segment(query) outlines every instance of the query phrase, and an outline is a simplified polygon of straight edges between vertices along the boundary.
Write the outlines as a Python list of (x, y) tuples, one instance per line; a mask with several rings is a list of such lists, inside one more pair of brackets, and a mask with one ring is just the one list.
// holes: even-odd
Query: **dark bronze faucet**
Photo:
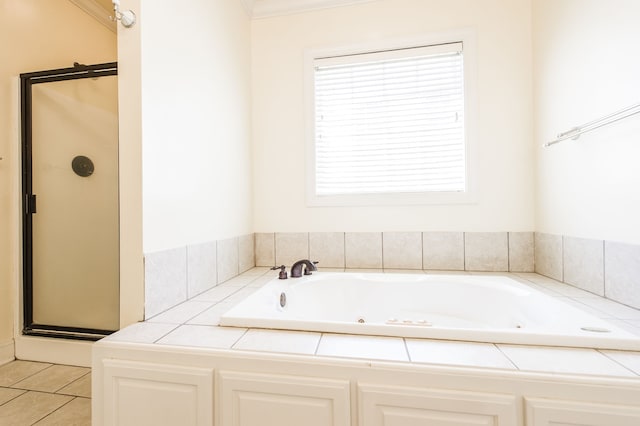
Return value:
[(292, 265), (290, 275), (291, 278), (297, 278), (302, 276), (302, 269), (304, 265), (304, 275), (311, 275), (313, 271), (318, 271), (315, 265), (319, 262), (312, 262), (308, 259), (304, 259), (296, 262)]
[(282, 279), (287, 279), (287, 274), (285, 265), (280, 265), (282, 266), (275, 266), (270, 269), (273, 270), (280, 270), (279, 275), (279, 279), (284, 280)]

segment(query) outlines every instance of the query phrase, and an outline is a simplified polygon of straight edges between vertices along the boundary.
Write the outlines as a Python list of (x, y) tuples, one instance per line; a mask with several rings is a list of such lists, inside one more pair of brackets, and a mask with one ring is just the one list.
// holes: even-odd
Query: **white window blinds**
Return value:
[(464, 84), (462, 42), (441, 45), (318, 59), (314, 60), (315, 142), (315, 195), (399, 193), (418, 193), (438, 191), (465, 191), (464, 96)]

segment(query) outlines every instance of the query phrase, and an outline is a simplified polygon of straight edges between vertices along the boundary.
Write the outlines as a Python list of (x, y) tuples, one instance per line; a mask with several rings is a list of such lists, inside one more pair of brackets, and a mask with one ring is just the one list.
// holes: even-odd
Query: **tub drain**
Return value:
[(365, 323), (365, 319), (362, 317), (358, 317), (357, 322), (362, 324)]

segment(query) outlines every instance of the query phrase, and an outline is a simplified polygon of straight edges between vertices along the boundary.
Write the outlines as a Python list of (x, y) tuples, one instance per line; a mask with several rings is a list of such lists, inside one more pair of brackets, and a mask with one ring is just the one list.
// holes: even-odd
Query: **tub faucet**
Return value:
[(296, 262), (292, 265), (290, 275), (291, 278), (297, 278), (302, 276), (302, 270), (303, 266), (305, 267), (304, 271), (304, 275), (311, 275), (313, 271), (318, 271), (315, 265), (319, 262), (312, 262), (308, 259), (304, 259)]

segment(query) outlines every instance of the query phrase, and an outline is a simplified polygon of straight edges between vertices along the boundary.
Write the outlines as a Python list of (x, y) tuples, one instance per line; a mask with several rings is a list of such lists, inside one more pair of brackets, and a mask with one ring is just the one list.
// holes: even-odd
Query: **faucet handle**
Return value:
[(279, 279), (283, 280), (288, 278), (285, 265), (280, 265), (282, 266), (275, 266), (269, 269), (272, 270), (280, 270), (278, 277)]

